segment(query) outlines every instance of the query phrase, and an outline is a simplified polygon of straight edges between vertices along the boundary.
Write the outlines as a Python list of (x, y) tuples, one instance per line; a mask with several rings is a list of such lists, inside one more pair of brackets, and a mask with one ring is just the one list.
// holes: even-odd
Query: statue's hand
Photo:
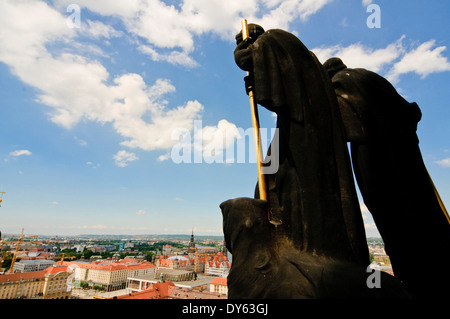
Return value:
[(255, 240), (267, 243), (270, 225), (267, 218), (267, 201), (258, 199), (248, 198), (234, 198), (226, 201), (220, 204), (223, 217), (223, 229), (227, 248), (230, 252), (239, 254), (239, 251), (246, 250), (245, 246), (254, 241)]
[(249, 38), (240, 42), (239, 42), (235, 50), (234, 51), (234, 55), (236, 64), (243, 70), (246, 71), (252, 71), (253, 67), (252, 54), (252, 40), (253, 39)]

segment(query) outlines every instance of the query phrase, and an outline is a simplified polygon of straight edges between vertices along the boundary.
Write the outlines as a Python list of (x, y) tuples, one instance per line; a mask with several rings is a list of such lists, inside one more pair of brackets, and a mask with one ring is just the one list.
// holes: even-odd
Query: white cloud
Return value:
[[(4, 159), (5, 162), (8, 162), (11, 157), (15, 159), (16, 158), (22, 156), (31, 156), (32, 154), (33, 153), (28, 150), (16, 150), (14, 151), (9, 153), (9, 156), (5, 158)], [(22, 174), (22, 171), (19, 171), (19, 174)]]
[(124, 150), (120, 150), (122, 151), (118, 151), (113, 157), (115, 161), (115, 164), (119, 167), (124, 167), (128, 166), (128, 163), (139, 159), (138, 158), (135, 153), (128, 152)]
[(443, 167), (450, 167), (450, 158), (445, 158), (447, 159), (443, 159), (435, 162), (437, 163), (437, 164)]
[(306, 0), (300, 1), (296, 0), (276, 1), (272, 1), (265, 1), (271, 9), (268, 13), (259, 18), (256, 16), (250, 16), (249, 21), (257, 23), (265, 27), (265, 29), (274, 28), (288, 29), (290, 23), (296, 19), (306, 20), (312, 15), (316, 13), (326, 5), (334, 0)]
[(102, 165), (98, 164), (94, 164), (93, 162), (89, 161), (85, 163), (87, 164), (85, 165), (92, 167), (94, 169), (96, 169), (100, 167)]
[(364, 202), (360, 201), (360, 206), (362, 214), (364, 226), (367, 238), (368, 237), (381, 237), (381, 236), (370, 212), (364, 203)]
[(145, 215), (146, 213), (146, 211), (144, 210), (138, 210), (136, 213), (136, 215)]
[(33, 153), (28, 150), (15, 150), (17, 151), (10, 152), (10, 154), (8, 155), (15, 157), (24, 156), (28, 156), (33, 155), (31, 154)]
[(346, 47), (339, 45), (328, 47), (321, 47), (312, 49), (312, 50), (323, 64), (327, 59), (335, 56), (341, 58), (344, 63), (350, 68), (365, 68), (377, 73), (384, 67), (392, 63), (398, 58), (399, 58), (404, 51), (402, 42), (405, 37), (403, 35), (401, 38), (381, 49), (374, 49), (366, 46), (360, 43), (350, 45)]
[(365, 204), (362, 202), (360, 202), (360, 208), (362, 213), (364, 214), (369, 213), (369, 211)]
[(362, 4), (363, 6), (367, 6), (371, 4), (373, 1), (374, 0), (362, 0)]
[(98, 13), (102, 15), (110, 15), (124, 17), (132, 17), (139, 11), (139, 7), (142, 2), (141, 0), (97, 0), (94, 1), (90, 0), (78, 0), (74, 2), (73, 0), (53, 0), (57, 8), (64, 11), (67, 6), (75, 2), (79, 6), (87, 8), (93, 12)]
[(447, 58), (441, 54), (446, 50), (446, 46), (435, 47), (435, 40), (431, 40), (423, 43), (409, 51), (403, 43), (406, 38), (404, 35), (396, 41), (380, 49), (374, 49), (358, 43), (347, 46), (343, 46), (339, 45), (326, 47), (319, 47), (312, 50), (323, 64), (327, 59), (335, 56), (340, 57), (349, 68), (365, 68), (375, 72), (380, 72), (385, 73), (385, 77), (393, 83), (398, 81), (400, 75), (412, 72), (421, 75), (422, 79), (430, 74), (439, 72), (450, 71), (450, 63)]
[[(197, 101), (189, 101), (175, 108), (169, 108), (163, 96), (176, 90), (168, 80), (158, 79), (153, 86), (148, 86), (140, 75), (133, 73), (123, 74), (112, 79), (106, 68), (98, 61), (92, 60), (77, 54), (64, 52), (59, 55), (53, 55), (45, 49), (47, 43), (53, 41), (65, 41), (76, 36), (73, 30), (67, 27), (65, 17), (49, 6), (41, 2), (23, 2), (3, 1), (0, 6), (0, 60), (8, 65), (13, 73), (26, 83), (36, 88), (41, 92), (37, 97), (37, 101), (50, 107), (49, 116), (53, 122), (68, 129), (73, 127), (81, 120), (88, 120), (104, 123), (111, 122), (117, 132), (127, 139), (122, 143), (128, 147), (149, 150), (170, 148), (174, 143), (170, 134), (173, 129), (179, 127), (192, 128), (192, 120), (199, 117), (204, 107)], [(103, 36), (109, 35), (112, 31), (106, 27)], [(93, 24), (98, 31), (103, 26)], [(173, 61), (177, 60), (177, 56), (172, 56)]]
[(199, 65), (192, 57), (190, 57), (188, 53), (180, 51), (172, 51), (168, 53), (164, 54), (158, 52), (150, 46), (146, 45), (140, 45), (138, 48), (139, 51), (149, 56), (154, 61), (164, 61), (174, 65), (179, 65), (191, 68), (196, 67)]
[(159, 156), (158, 159), (158, 161), (163, 162), (161, 161), (165, 161), (169, 159), (171, 155), (170, 152)]
[(415, 49), (405, 54), (400, 61), (395, 64), (387, 76), (389, 80), (396, 82), (400, 75), (412, 72), (419, 74), (423, 79), (430, 74), (446, 71), (450, 71), (450, 63), (446, 57), (442, 56), (443, 51), (447, 50), (445, 46), (441, 46), (434, 48), (436, 44), (434, 39), (421, 44), (421, 45)]
[(80, 227), (78, 227), (76, 228), (87, 229), (103, 230), (106, 229), (115, 229), (115, 227), (114, 226), (110, 227), (100, 224), (96, 224), (98, 225), (84, 225)]
[(239, 159), (243, 156), (240, 152), (247, 152), (245, 141), (238, 144), (242, 147), (235, 151), (236, 142), (250, 131), (252, 138), (254, 129), (250, 128), (245, 131), (229, 121), (222, 119), (215, 125), (203, 126), (202, 121), (194, 121), (193, 135), (190, 128), (188, 129), (180, 127), (179, 129), (173, 131), (172, 138), (177, 141), (176, 146), (168, 153), (160, 156), (158, 160), (163, 161), (172, 158), (176, 163), (183, 162), (193, 162), (198, 163), (202, 162), (209, 163), (232, 163), (236, 162), (236, 154)]
[(202, 141), (195, 146), (201, 146), (201, 151), (203, 154), (203, 160), (206, 162), (213, 162), (220, 163), (236, 160), (231, 158), (229, 152), (226, 153), (228, 158), (224, 159), (224, 151), (234, 149), (235, 141), (240, 135), (238, 128), (234, 124), (223, 119), (218, 122), (217, 126), (207, 126), (197, 132), (199, 136), (193, 137)]
[(373, 222), (369, 222), (371, 223), (364, 223), (364, 227), (366, 232), (366, 236), (369, 237), (381, 237), (381, 235), (380, 235), (377, 227), (375, 223)]
[(109, 39), (114, 37), (118, 37), (122, 36), (122, 32), (115, 30), (112, 26), (108, 25), (106, 25), (103, 23), (99, 21), (95, 21), (87, 20), (87, 27), (82, 25), (81, 29), (84, 30), (87, 28), (87, 34), (93, 37), (94, 38), (104, 38)]
[[(146, 42), (143, 47), (145, 52), (158, 61), (180, 64), (180, 59), (186, 59), (194, 49), (194, 38), (205, 33), (211, 33), (232, 41), (240, 28), (240, 22), (244, 17), (250, 22), (262, 24), (266, 28), (288, 28), (290, 23), (296, 19), (307, 19), (310, 15), (314, 14), (333, 0), (252, 0), (245, 1), (237, 0), (224, 1), (220, 0), (181, 0), (175, 5), (169, 5), (160, 0), (148, 1), (135, 0), (131, 1), (125, 0), (116, 1), (100, 0), (95, 1), (82, 0), (76, 2), (81, 7), (103, 15), (120, 17), (129, 32), (137, 36)], [(61, 9), (70, 4), (73, 0), (56, 0), (57, 6)], [(156, 48), (172, 49), (179, 48), (173, 52), (163, 54), (157, 51)]]
[(87, 144), (87, 142), (86, 141), (81, 139), (76, 136), (74, 138), (78, 143), (80, 146), (86, 146)]
[[(172, 132), (180, 127), (192, 132), (194, 120), (201, 118), (204, 107), (198, 100), (187, 101), (182, 105), (172, 107), (165, 99), (167, 94), (175, 92), (175, 88), (168, 79), (158, 79), (152, 84), (146, 83), (140, 74), (130, 73), (112, 76), (101, 62), (63, 50), (59, 55), (46, 49), (47, 44), (59, 44), (73, 46), (80, 34), (87, 34), (93, 38), (108, 39), (124, 35), (112, 26), (105, 23), (84, 18), (87, 9), (104, 16), (113, 16), (120, 19), (128, 32), (137, 37), (136, 48), (154, 60), (190, 67), (199, 65), (190, 55), (195, 49), (195, 37), (208, 33), (232, 40), (240, 28), (240, 21), (244, 17), (267, 28), (288, 28), (290, 23), (296, 19), (307, 19), (333, 0), (251, 0), (243, 2), (239, 0), (222, 1), (184, 0), (177, 5), (168, 5), (162, 1), (118, 0), (76, 1), (82, 8), (82, 21), (81, 30), (67, 28), (65, 10), (72, 0), (57, 0), (53, 2), (59, 11), (40, 1), (17, 1), (5, 0), (0, 3), (0, 61), (6, 63), (21, 80), (39, 90), (37, 101), (48, 106), (50, 119), (55, 123), (69, 130), (83, 119), (103, 123), (110, 123), (125, 140), (120, 144), (126, 147), (147, 150), (169, 150), (177, 141), (172, 140)], [(401, 56), (401, 39), (383, 49), (376, 50), (357, 44), (347, 47), (318, 48), (318, 55), (340, 54), (349, 66), (366, 67), (376, 71)], [(230, 144), (223, 137), (237, 127), (223, 119), (216, 125), (204, 127), (205, 151), (218, 150), (217, 156)], [(122, 150), (115, 155), (116, 164), (122, 167), (138, 158), (135, 154)], [(157, 159), (161, 161), (170, 158), (167, 152)], [(81, 46), (88, 47), (92, 44), (83, 42)], [(84, 142), (79, 140), (81, 146)]]

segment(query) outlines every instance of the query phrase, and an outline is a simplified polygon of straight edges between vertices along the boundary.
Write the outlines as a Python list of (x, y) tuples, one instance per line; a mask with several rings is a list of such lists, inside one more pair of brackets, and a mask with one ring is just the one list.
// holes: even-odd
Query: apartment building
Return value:
[(71, 290), (69, 277), (71, 274), (67, 267), (49, 267), (45, 270), (41, 271), (7, 274), (0, 276), (0, 299), (69, 299), (71, 296)]
[(39, 271), (37, 272), (17, 273), (1, 275), (0, 278), (0, 299), (26, 299), (41, 298), (43, 294), (43, 288), (45, 280), (45, 271)]
[(229, 273), (231, 267), (231, 263), (228, 260), (227, 256), (226, 256), (221, 252), (219, 252), (206, 262), (206, 266), (205, 273), (207, 275), (222, 277), (227, 277)]
[(134, 264), (126, 265), (128, 270), (127, 278), (128, 277), (149, 276), (153, 275), (153, 277), (156, 273), (156, 266), (152, 264), (148, 263), (143, 263), (141, 264)]
[(45, 271), (45, 279), (43, 289), (43, 299), (70, 299), (72, 292), (72, 281), (73, 275), (70, 269), (66, 266), (54, 266), (48, 267)]
[(213, 293), (217, 293), (225, 295), (229, 294), (228, 293), (227, 278), (215, 278), (210, 282), (209, 287), (210, 287), (209, 291)]
[(109, 262), (107, 263), (97, 262), (93, 263), (81, 262), (74, 261), (76, 262), (63, 262), (63, 264), (68, 266), (73, 270), (74, 274), (73, 283), (75, 287), (80, 287), (82, 283), (87, 283), (91, 286), (99, 286), (104, 287), (105, 291), (112, 291), (126, 288), (128, 276), (133, 276), (154, 275), (156, 268), (153, 264), (147, 263), (139, 264), (135, 262), (131, 263), (114, 263)]
[(99, 286), (104, 287), (105, 291), (112, 291), (125, 288), (128, 270), (127, 270), (126, 266), (120, 265), (110, 265), (94, 263), (78, 262), (65, 262), (63, 263), (73, 269), (74, 274), (73, 283), (75, 287), (80, 287), (83, 282), (87, 283), (91, 286)]
[(41, 271), (46, 269), (54, 264), (53, 260), (40, 259), (36, 259), (34, 260), (22, 260), (20, 261), (15, 263), (13, 269), (13, 273), (21, 273), (30, 272)]

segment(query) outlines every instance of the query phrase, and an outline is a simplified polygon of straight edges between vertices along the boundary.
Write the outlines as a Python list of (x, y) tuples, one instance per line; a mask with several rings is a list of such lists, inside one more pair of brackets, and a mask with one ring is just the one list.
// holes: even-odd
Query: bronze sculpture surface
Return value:
[[(331, 58), (324, 63), (334, 86), (346, 131), (347, 140), (351, 143), (351, 155), (356, 179), (365, 203), (372, 215), (385, 244), (385, 249), (391, 260), (395, 276), (401, 280), (415, 297), (435, 297), (441, 295), (440, 286), (450, 284), (450, 280), (439, 271), (428, 273), (418, 271), (418, 267), (412, 264), (418, 251), (425, 254), (428, 263), (439, 268), (450, 263), (450, 240), (450, 225), (447, 221), (445, 207), (440, 205), (434, 186), (423, 161), (416, 132), (418, 123), (423, 115), (416, 102), (410, 103), (403, 98), (388, 81), (376, 73), (360, 68), (355, 69), (347, 68), (340, 58)], [(411, 243), (412, 238), (418, 239)]]
[[(380, 197), (382, 192), (377, 169), (383, 170), (382, 154), (374, 158), (370, 152), (380, 151), (378, 141), (364, 147), (369, 130), (371, 135), (384, 134), (398, 142), (398, 138), (407, 143), (398, 148), (399, 152), (410, 152), (416, 162), (408, 168), (416, 168), (422, 165), (415, 132), (420, 115), (418, 107), (396, 97), (392, 103), (401, 103), (392, 120), (398, 115), (404, 117), (393, 131), (389, 131), (390, 120), (376, 121), (386, 109), (369, 107), (363, 103), (372, 97), (362, 94), (358, 97), (351, 90), (358, 86), (342, 77), (342, 73), (333, 73), (336, 59), (322, 65), (297, 37), (285, 31), (276, 29), (267, 31), (253, 23), (249, 27), (250, 38), (242, 40), (242, 32), (236, 36), (237, 44), (234, 54), (237, 65), (250, 74), (245, 78), (247, 93), (251, 90), (256, 103), (276, 113), (278, 133), (277, 140), (279, 171), (264, 176), (267, 189), (267, 200), (260, 200), (257, 186), (254, 198), (236, 198), (221, 203), (225, 238), (228, 250), (233, 254), (233, 261), (228, 280), (229, 298), (406, 298), (412, 296), (398, 279), (410, 278), (411, 274), (399, 278), (380, 273), (380, 288), (371, 288), (367, 285), (369, 256), (363, 223), (352, 172), (352, 162), (348, 153), (347, 142), (352, 142), (353, 166), (358, 183), (367, 205), (373, 214), (381, 233), (387, 240), (386, 248), (396, 253), (403, 262), (397, 263), (400, 272), (405, 272), (404, 255), (396, 252), (405, 244), (397, 239), (393, 231), (398, 225), (400, 218), (391, 225), (386, 219), (391, 215), (384, 213), (386, 206)], [(379, 96), (393, 93), (384, 80), (367, 77), (368, 84), (361, 81), (361, 85), (380, 87)], [(443, 213), (430, 227), (440, 227), (439, 235), (433, 238), (444, 240), (447, 246), (448, 224), (442, 222)], [(427, 185), (422, 191), (429, 192), (422, 208), (426, 208), (433, 194)], [(395, 165), (395, 159), (390, 158), (385, 165)], [(426, 176), (421, 176), (417, 183), (426, 183)]]

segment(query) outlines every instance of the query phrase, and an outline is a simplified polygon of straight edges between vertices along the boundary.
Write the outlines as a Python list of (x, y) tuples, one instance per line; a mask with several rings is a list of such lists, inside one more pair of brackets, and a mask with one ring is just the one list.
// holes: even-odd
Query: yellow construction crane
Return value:
[(196, 246), (195, 250), (194, 271), (196, 273), (197, 273), (197, 269), (198, 259), (199, 256), (205, 256), (204, 274), (206, 274), (206, 264), (208, 261), (209, 254), (206, 252), (200, 253), (202, 252), (198, 252), (198, 248)]
[[(3, 195), (5, 192), (0, 192), (0, 204), (1, 204)], [(1, 205), (0, 206), (1, 208)]]
[(65, 257), (65, 253), (62, 253), (61, 255), (53, 257), (55, 259), (61, 258), (60, 261), (63, 262), (65, 258), (66, 259), (73, 259), (77, 257), (75, 256), (69, 256)]
[(22, 232), (24, 232), (24, 230), (22, 227), (22, 231), (20, 235), (19, 234), (19, 238), (17, 241), (16, 246), (12, 259), (10, 267), (8, 271), (8, 273), (13, 273), (13, 268), (17, 257), (17, 253), (19, 250), (21, 242), (24, 237), (38, 237), (38, 235), (26, 235)]

